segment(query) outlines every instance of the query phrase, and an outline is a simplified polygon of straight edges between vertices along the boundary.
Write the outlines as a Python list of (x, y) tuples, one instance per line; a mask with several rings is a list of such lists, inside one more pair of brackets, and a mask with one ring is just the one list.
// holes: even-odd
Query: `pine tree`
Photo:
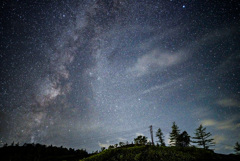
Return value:
[(172, 127), (172, 132), (170, 134), (170, 146), (176, 146), (177, 144), (177, 140), (179, 136), (180, 131), (178, 127), (174, 121)]
[(177, 141), (177, 146), (184, 147), (188, 147), (190, 144), (190, 137), (186, 131), (183, 132), (178, 136)]
[(121, 147), (125, 145), (125, 143), (123, 142), (119, 142), (119, 146)]
[(237, 154), (240, 154), (240, 145), (237, 141), (234, 147), (234, 148)]
[(160, 128), (159, 128), (157, 132), (156, 133), (156, 137), (158, 137), (158, 141), (159, 140), (158, 142), (162, 145), (160, 146), (165, 146), (165, 143), (163, 137), (164, 137), (162, 132)]
[(107, 148), (110, 149), (114, 149), (114, 145), (111, 145)]
[(210, 147), (208, 146), (213, 146), (216, 144), (212, 141), (215, 139), (209, 139), (209, 138), (212, 134), (210, 132), (206, 133), (206, 128), (202, 128), (204, 127), (201, 125), (196, 129), (195, 135), (196, 136), (192, 138), (196, 140), (197, 141), (193, 141), (193, 143), (197, 143), (198, 145), (203, 146), (204, 149), (208, 149)]
[(137, 145), (146, 145), (147, 143), (147, 137), (145, 136), (140, 135), (136, 138), (134, 138), (134, 143)]

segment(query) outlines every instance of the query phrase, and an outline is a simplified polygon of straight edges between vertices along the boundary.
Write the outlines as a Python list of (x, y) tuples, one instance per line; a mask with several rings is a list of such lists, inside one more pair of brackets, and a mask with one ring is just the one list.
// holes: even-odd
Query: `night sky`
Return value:
[(101, 147), (120, 142), (132, 142), (136, 136), (142, 134), (150, 138), (149, 126), (153, 125), (154, 136), (158, 128), (162, 129), (167, 144), (173, 121), (178, 125), (181, 131), (186, 130), (190, 136), (194, 136), (195, 129), (201, 124), (207, 128), (207, 132), (211, 132), (216, 144), (215, 151), (219, 153), (234, 153), (233, 147), (240, 138), (240, 16), (240, 2), (236, 0), (223, 1), (217, 0), (140, 0), (136, 1), (120, 0), (82, 0), (66, 1), (62, 0), (49, 2), (44, 0), (39, 1), (3, 0), (0, 5), (0, 146), (6, 143), (37, 143), (75, 148), (83, 148), (90, 152), (97, 150)]

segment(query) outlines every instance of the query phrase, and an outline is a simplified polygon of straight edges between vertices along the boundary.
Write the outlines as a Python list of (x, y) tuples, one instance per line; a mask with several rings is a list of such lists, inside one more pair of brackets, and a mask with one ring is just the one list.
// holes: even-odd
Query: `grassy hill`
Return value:
[(51, 145), (49, 146), (38, 144), (24, 144), (23, 146), (15, 145), (5, 146), (0, 148), (0, 160), (3, 161), (65, 161), (125, 161), (240, 161), (240, 155), (235, 155), (233, 154), (229, 155), (217, 154), (210, 150), (206, 150), (198, 148), (192, 147), (180, 148), (182, 147), (161, 147), (146, 145), (139, 146), (132, 144), (126, 145), (121, 147), (104, 150), (99, 153), (93, 153), (89, 154), (84, 150), (75, 150), (71, 148), (57, 147)]
[(136, 146), (132, 147), (123, 147), (112, 149), (105, 150), (100, 153), (91, 156), (80, 161), (238, 161), (240, 160), (240, 156), (234, 155), (233, 154), (229, 155), (217, 154), (210, 150), (206, 150), (192, 147), (183, 148), (173, 147), (166, 147), (146, 146)]

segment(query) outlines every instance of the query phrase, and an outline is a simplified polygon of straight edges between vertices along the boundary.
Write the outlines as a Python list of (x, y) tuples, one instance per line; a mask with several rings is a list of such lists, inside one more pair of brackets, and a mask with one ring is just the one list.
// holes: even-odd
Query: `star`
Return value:
[[(104, 145), (119, 143), (119, 139), (132, 142), (137, 132), (149, 137), (148, 125), (153, 125), (154, 132), (159, 128), (163, 129), (166, 145), (172, 124), (175, 120), (181, 131), (187, 131), (190, 136), (194, 138), (194, 131), (201, 124), (208, 129), (214, 135), (219, 133), (223, 135), (222, 143), (216, 144), (215, 152), (229, 154), (234, 152), (225, 146), (233, 147), (239, 137), (239, 129), (235, 125), (239, 124), (240, 109), (239, 82), (239, 35), (238, 31), (239, 23), (236, 19), (238, 10), (234, 1), (217, 3), (212, 0), (205, 4), (200, 0), (185, 2), (171, 0), (167, 1), (127, 1), (117, 0), (111, 1), (97, 0), (81, 1), (74, 0), (70, 1), (46, 2), (37, 3), (30, 1), (25, 3), (8, 1), (4, 2), (1, 7), (0, 30), (1, 37), (0, 68), (0, 129), (0, 146), (6, 143), (10, 144), (14, 141), (22, 144), (32, 142), (50, 145), (61, 145), (69, 148), (86, 149), (90, 152), (98, 150)], [(88, 138), (96, 139), (100, 143), (93, 141), (89, 144)], [(64, 143), (58, 138), (65, 138)], [(129, 133), (125, 137), (122, 133)]]

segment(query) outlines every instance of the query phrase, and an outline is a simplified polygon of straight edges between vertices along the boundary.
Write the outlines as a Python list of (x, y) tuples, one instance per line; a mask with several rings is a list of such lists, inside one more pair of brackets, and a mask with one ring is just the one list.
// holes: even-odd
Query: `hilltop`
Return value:
[(80, 161), (238, 161), (240, 160), (240, 156), (232, 154), (228, 155), (219, 154), (215, 153), (211, 150), (207, 150), (193, 147), (184, 147), (186, 148), (178, 147), (160, 147), (147, 145), (144, 145), (140, 146), (134, 146), (130, 147), (128, 146), (111, 149), (104, 150), (101, 152), (97, 154), (91, 156)]
[(212, 150), (208, 150), (200, 148), (192, 147), (168, 147), (162, 146), (142, 145), (130, 144), (119, 147), (110, 147), (100, 152), (96, 151), (95, 153), (88, 153), (84, 150), (75, 150), (71, 148), (68, 149), (63, 147), (48, 146), (39, 144), (24, 144), (23, 146), (15, 145), (5, 146), (0, 149), (0, 161), (45, 161), (240, 161), (240, 155), (231, 154), (229, 155), (218, 154), (213, 152)]

